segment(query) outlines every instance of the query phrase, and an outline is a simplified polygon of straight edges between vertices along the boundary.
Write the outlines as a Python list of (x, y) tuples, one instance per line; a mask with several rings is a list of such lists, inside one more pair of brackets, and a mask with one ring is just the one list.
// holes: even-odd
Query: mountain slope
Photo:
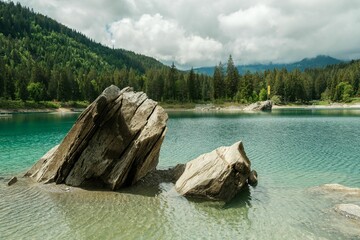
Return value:
[[(258, 72), (262, 72), (266, 70), (281, 69), (285, 68), (289, 71), (296, 69), (303, 71), (306, 69), (321, 68), (331, 65), (342, 63), (343, 61), (334, 58), (329, 56), (320, 55), (314, 58), (306, 58), (300, 61), (292, 63), (286, 64), (256, 64), (242, 65), (238, 65), (237, 68), (240, 74), (243, 74), (250, 70), (251, 73)], [(197, 73), (201, 73), (213, 76), (214, 67), (202, 67), (194, 69)]]
[(84, 35), (61, 24), (52, 19), (41, 14), (35, 13), (27, 8), (22, 7), (19, 3), (15, 4), (11, 2), (5, 3), (0, 1), (0, 32), (6, 37), (10, 37), (14, 39), (22, 39), (27, 37), (33, 40), (33, 35), (34, 31), (39, 34), (41, 34), (44, 38), (43, 46), (46, 47), (54, 43), (46, 40), (53, 40), (44, 37), (53, 34), (59, 35), (66, 40), (61, 43), (66, 43), (66, 41), (74, 41), (79, 43), (79, 47), (87, 48), (92, 52), (100, 57), (109, 64), (120, 68), (124, 66), (133, 68), (140, 72), (144, 72), (146, 69), (154, 67), (161, 67), (164, 65), (153, 58), (131, 52), (121, 49), (112, 49), (95, 42), (91, 40)]
[(150, 69), (158, 69), (169, 68), (153, 58), (122, 49), (112, 49), (91, 40), (84, 35), (61, 24), (50, 18), (24, 7), (17, 3), (0, 1), (0, 98), (9, 99), (20, 99), (25, 100), (29, 98), (36, 99), (76, 100), (81, 99), (93, 100), (106, 86), (113, 84), (124, 87), (130, 84), (138, 91), (142, 88), (144, 81), (141, 76)]

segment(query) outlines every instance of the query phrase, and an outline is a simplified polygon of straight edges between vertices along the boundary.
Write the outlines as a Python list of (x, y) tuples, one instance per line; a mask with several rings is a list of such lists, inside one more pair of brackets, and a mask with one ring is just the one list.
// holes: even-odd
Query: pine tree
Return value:
[(231, 99), (234, 97), (237, 91), (238, 84), (239, 78), (239, 74), (237, 69), (235, 66), (231, 55), (230, 55), (228, 60), (227, 67), (227, 72), (225, 80), (225, 94), (226, 98)]
[(225, 94), (224, 93), (225, 88), (224, 87), (224, 75), (223, 66), (221, 62), (220, 62), (218, 66), (215, 66), (213, 77), (213, 81), (214, 97), (216, 99), (220, 99), (224, 98)]
[(238, 98), (243, 102), (248, 102), (253, 100), (249, 98), (252, 98), (253, 91), (251, 83), (252, 79), (252, 76), (250, 72), (248, 70), (244, 76), (243, 76), (239, 82), (238, 93)]
[(197, 89), (196, 88), (196, 82), (195, 84), (196, 78), (193, 68), (192, 67), (188, 75), (187, 81), (189, 97), (188, 97), (190, 101), (194, 101), (196, 98), (196, 93)]
[(169, 68), (167, 76), (165, 80), (164, 91), (165, 95), (164, 96), (166, 100), (173, 100), (175, 99), (176, 91), (176, 84), (175, 84), (177, 77), (177, 70), (173, 62), (170, 69)]

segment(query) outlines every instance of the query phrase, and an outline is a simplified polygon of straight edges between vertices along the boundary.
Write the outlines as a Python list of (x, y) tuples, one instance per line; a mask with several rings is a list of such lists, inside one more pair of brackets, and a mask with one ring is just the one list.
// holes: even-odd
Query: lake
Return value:
[(336, 198), (312, 191), (314, 187), (328, 183), (337, 183), (352, 187), (360, 187), (360, 109), (331, 109), (279, 109), (271, 112), (249, 113), (173, 112), (169, 114), (168, 131), (161, 150), (159, 168), (165, 168), (186, 162), (202, 154), (223, 145), (230, 145), (242, 139), (247, 154), (259, 176), (259, 183), (255, 188), (249, 187), (229, 203), (206, 201), (190, 201), (175, 192), (171, 183), (164, 183), (155, 189), (130, 188), (117, 192), (92, 191), (70, 192), (45, 191), (37, 186), (22, 181), (10, 187), (6, 187), (6, 180), (13, 175), (21, 175), (52, 147), (60, 142), (77, 118), (77, 114), (42, 113), (32, 114), (16, 114), (0, 118), (0, 239), (351, 239), (360, 238), (359, 224), (332, 211), (335, 204), (348, 202), (360, 204), (360, 199)]

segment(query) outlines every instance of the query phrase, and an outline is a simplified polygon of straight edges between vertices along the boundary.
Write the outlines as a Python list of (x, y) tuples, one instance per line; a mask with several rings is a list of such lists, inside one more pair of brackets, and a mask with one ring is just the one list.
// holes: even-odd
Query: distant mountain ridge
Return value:
[[(296, 69), (303, 71), (306, 69), (323, 68), (329, 65), (339, 64), (345, 61), (334, 58), (330, 56), (323, 55), (319, 55), (313, 58), (305, 58), (300, 61), (292, 63), (282, 64), (257, 64), (241, 65), (237, 65), (237, 68), (240, 74), (244, 74), (248, 71), (252, 73), (257, 72), (262, 72), (266, 70), (281, 69), (285, 68), (289, 71)], [(213, 75), (214, 71), (214, 67), (202, 67), (194, 69), (195, 72), (204, 74), (209, 75)]]

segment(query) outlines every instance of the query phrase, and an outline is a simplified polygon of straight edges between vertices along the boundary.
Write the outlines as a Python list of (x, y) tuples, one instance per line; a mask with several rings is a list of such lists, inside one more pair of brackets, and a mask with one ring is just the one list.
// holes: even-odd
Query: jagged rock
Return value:
[(247, 182), (250, 174), (250, 162), (246, 155), (242, 142), (238, 142), (228, 147), (220, 147), (209, 153), (204, 154), (185, 164), (185, 170), (177, 181), (175, 185), (176, 190), (181, 194), (185, 196), (213, 199), (214, 200), (223, 200), (227, 201), (234, 197)]
[(102, 94), (81, 114), (72, 128), (59, 146), (53, 148), (32, 167), (26, 174), (39, 182), (49, 183), (47, 182), (63, 183), (73, 186), (80, 186), (100, 183), (114, 190), (124, 186), (132, 185), (155, 168), (158, 162), (159, 151), (166, 132), (166, 122), (168, 117), (164, 110), (154, 101), (148, 98), (144, 92), (135, 92), (128, 87), (121, 90), (117, 87), (112, 85), (104, 90)]
[(245, 111), (271, 111), (272, 109), (272, 101), (268, 100), (266, 101), (261, 101), (251, 104), (243, 109)]
[(8, 181), (7, 185), (10, 186), (16, 183), (18, 179), (16, 178), (18, 177), (13, 177)]
[(258, 176), (257, 172), (254, 170), (253, 169), (250, 173), (248, 180), (248, 183), (253, 186), (256, 186), (258, 182), (257, 176)]
[(353, 204), (339, 204), (335, 206), (335, 211), (345, 216), (353, 219), (360, 220), (360, 206)]

